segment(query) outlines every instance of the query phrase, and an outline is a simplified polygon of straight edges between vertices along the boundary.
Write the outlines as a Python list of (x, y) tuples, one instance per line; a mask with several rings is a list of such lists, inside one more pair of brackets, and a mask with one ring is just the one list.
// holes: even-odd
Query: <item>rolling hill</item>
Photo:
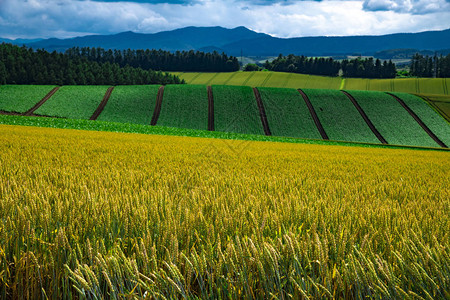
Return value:
[[(441, 148), (448, 148), (450, 140), (450, 125), (421, 98), (408, 94), (367, 91), (342, 91), (326, 89), (264, 88), (253, 88), (246, 86), (213, 85), (208, 87), (199, 85), (166, 85), (165, 87), (153, 86), (119, 86), (113, 89), (106, 86), (63, 86), (53, 94), (49, 94), (39, 101), (46, 91), (37, 95), (36, 86), (0, 86), (0, 113), (27, 116), (43, 116), (57, 118), (88, 120), (101, 120), (126, 124), (142, 124), (184, 129), (207, 130), (232, 134), (241, 134), (260, 135), (307, 139), (319, 139), (335, 141)], [(34, 112), (25, 114), (38, 102), (42, 105)], [(35, 97), (22, 97), (36, 93)]]
[(222, 51), (230, 55), (239, 56), (243, 52), (245, 56), (275, 56), (281, 53), (286, 55), (290, 54), (315, 56), (353, 54), (372, 55), (379, 51), (392, 49), (407, 48), (433, 51), (450, 48), (450, 29), (439, 31), (431, 31), (416, 33), (402, 33), (377, 36), (366, 36), (328, 37), (322, 36), (314, 37), (278, 38), (262, 33), (258, 33), (244, 27), (229, 29), (218, 27), (187, 27), (174, 30), (148, 34), (129, 32), (125, 32), (112, 35), (95, 35), (85, 36), (68, 39), (58, 39), (54, 38), (37, 41), (8, 41), (18, 44), (25, 44), (36, 49), (43, 48), (50, 51), (56, 50), (60, 51), (77, 46), (82, 47), (86, 46), (110, 49), (161, 49), (171, 51), (183, 50)]

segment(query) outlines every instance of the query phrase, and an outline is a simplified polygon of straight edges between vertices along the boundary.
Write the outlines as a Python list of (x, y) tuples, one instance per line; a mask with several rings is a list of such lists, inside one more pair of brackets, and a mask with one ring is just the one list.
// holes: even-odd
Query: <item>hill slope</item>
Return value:
[(231, 55), (237, 56), (241, 54), (241, 49), (246, 56), (275, 56), (281, 53), (285, 54), (310, 55), (316, 56), (357, 53), (365, 55), (372, 55), (379, 51), (391, 49), (408, 48), (424, 50), (450, 49), (450, 29), (441, 31), (431, 31), (416, 33), (402, 33), (378, 36), (315, 37), (278, 38), (262, 33), (258, 33), (243, 27), (228, 29), (221, 27), (187, 27), (170, 31), (148, 34), (125, 32), (113, 35), (95, 35), (66, 39), (47, 39), (34, 42), (22, 41), (18, 44), (24, 43), (36, 49), (43, 48), (50, 51), (54, 50), (63, 51), (68, 48), (77, 46), (81, 47), (85, 46), (98, 47), (109, 49), (160, 49), (172, 51), (181, 50), (222, 50)]

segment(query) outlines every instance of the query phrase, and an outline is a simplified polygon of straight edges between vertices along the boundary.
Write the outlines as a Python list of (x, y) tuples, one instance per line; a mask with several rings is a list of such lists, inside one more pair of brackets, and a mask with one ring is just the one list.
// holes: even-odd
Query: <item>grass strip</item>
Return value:
[(55, 118), (33, 117), (10, 115), (0, 115), (0, 124), (38, 127), (70, 129), (94, 131), (117, 132), (143, 134), (163, 135), (174, 136), (198, 137), (228, 140), (259, 141), (307, 144), (330, 145), (377, 148), (396, 149), (410, 149), (425, 150), (450, 151), (450, 150), (445, 148), (396, 145), (389, 145), (335, 141), (286, 137), (271, 136), (212, 131), (156, 126), (142, 125), (138, 124), (95, 121), (80, 119), (65, 119)]

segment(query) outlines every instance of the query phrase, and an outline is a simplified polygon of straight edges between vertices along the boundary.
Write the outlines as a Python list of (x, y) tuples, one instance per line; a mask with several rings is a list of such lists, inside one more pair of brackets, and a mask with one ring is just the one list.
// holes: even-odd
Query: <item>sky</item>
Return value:
[(450, 0), (282, 0), (175, 0), (169, 1), (153, 0), (0, 0), (0, 37), (13, 39), (18, 38), (67, 38), (95, 34), (112, 34), (127, 31), (143, 33), (152, 33), (189, 26), (221, 26), (227, 28), (243, 26), (255, 31), (269, 34), (278, 37), (372, 35), (378, 35), (402, 32), (417, 32), (431, 30), (441, 30), (450, 28)]

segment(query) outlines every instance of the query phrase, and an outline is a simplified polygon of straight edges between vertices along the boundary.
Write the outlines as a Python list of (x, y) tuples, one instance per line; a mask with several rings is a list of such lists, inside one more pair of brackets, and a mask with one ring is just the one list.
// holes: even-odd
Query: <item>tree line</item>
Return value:
[(20, 47), (10, 44), (0, 44), (0, 84), (39, 84), (62, 85), (123, 85), (146, 84), (176, 84), (185, 83), (179, 77), (159, 71), (146, 70), (126, 65), (122, 66), (117, 63), (91, 61), (86, 58), (80, 57), (73, 57), (67, 54), (55, 52), (50, 53), (44, 50), (39, 50), (35, 51), (24, 46)]
[(197, 72), (229, 72), (238, 71), (240, 67), (239, 63), (236, 57), (226, 55), (225, 53), (220, 54), (215, 51), (211, 53), (206, 53), (198, 51), (177, 51), (173, 53), (161, 50), (130, 50), (106, 50), (102, 48), (75, 47), (68, 49), (65, 53), (72, 58), (83, 58), (100, 63), (104, 63), (108, 62), (117, 64), (122, 67), (129, 66), (146, 70), (182, 71)]
[(420, 77), (431, 77), (446, 78), (450, 77), (450, 53), (446, 56), (433, 56), (435, 57), (428, 56), (424, 56), (416, 52), (411, 61), (410, 68), (410, 75)]
[(270, 62), (266, 61), (264, 66), (267, 70), (316, 75), (333, 76), (341, 75), (345, 77), (379, 78), (394, 78), (397, 74), (395, 64), (391, 61), (386, 61), (382, 62), (378, 59), (375, 60), (372, 58), (363, 59), (359, 58), (348, 60), (337, 61), (332, 58), (315, 58), (303, 56), (296, 56), (292, 54), (285, 56), (280, 54), (277, 58)]

